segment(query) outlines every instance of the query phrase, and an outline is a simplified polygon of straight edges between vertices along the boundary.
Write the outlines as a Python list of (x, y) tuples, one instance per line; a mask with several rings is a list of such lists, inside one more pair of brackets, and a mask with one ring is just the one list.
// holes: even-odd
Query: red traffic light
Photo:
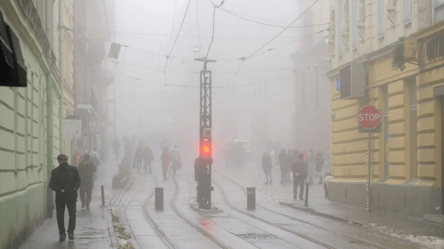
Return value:
[(203, 142), (201, 145), (200, 152), (202, 156), (207, 157), (211, 156), (211, 143), (209, 142)]

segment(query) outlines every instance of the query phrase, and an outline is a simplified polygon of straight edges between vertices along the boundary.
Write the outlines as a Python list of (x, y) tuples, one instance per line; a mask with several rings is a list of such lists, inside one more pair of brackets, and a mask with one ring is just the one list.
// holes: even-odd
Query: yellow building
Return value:
[[(374, 105), (382, 111), (381, 133), (371, 134), (371, 166), (372, 170), (371, 203), (373, 209), (385, 210), (420, 217), (426, 214), (443, 214), (443, 197), (442, 142), (444, 142), (441, 132), (444, 89), (444, 24), (440, 2), (433, 0), (406, 0), (402, 1), (384, 0), (333, 0), (331, 4), (331, 24), (332, 36), (330, 40), (331, 71), (327, 75), (331, 81), (331, 106), (332, 118), (331, 129), (332, 177), (328, 183), (330, 200), (366, 207), (367, 196), (365, 183), (367, 174), (366, 160), (368, 148), (368, 134), (360, 133), (356, 114), (363, 105)], [(365, 72), (360, 79), (348, 81), (341, 73), (350, 65), (363, 68)], [(399, 62), (397, 70), (392, 66)], [(405, 68), (401, 65), (405, 61)]]

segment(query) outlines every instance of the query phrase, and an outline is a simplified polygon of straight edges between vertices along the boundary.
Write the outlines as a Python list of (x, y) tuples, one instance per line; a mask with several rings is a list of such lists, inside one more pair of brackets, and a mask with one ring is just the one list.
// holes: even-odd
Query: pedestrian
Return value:
[(286, 160), (287, 154), (286, 156), (286, 151), (283, 147), (279, 156), (280, 165), (281, 175), (281, 185), (285, 185), (285, 181), (286, 165)]
[(77, 191), (81, 184), (81, 179), (78, 171), (76, 167), (71, 166), (67, 163), (69, 158), (64, 154), (60, 154), (57, 158), (59, 166), (53, 170), (52, 169), (49, 186), (52, 190), (56, 192), (55, 203), (56, 203), (57, 221), (59, 232), (60, 237), (60, 241), (65, 241), (66, 236), (64, 220), (65, 206), (67, 207), (69, 215), (69, 219), (68, 234), (70, 240), (74, 240), (74, 233), (76, 222), (76, 211)]
[(307, 175), (308, 179), (308, 183), (312, 185), (313, 183), (313, 179), (315, 176), (315, 158), (313, 152), (313, 150), (310, 150), (307, 156), (307, 160), (306, 160), (308, 168)]
[(118, 159), (120, 147), (120, 141), (117, 136), (116, 136), (114, 140), (113, 141), (113, 148), (115, 156), (115, 159)]
[(143, 153), (144, 161), (144, 167), (146, 171), (147, 174), (148, 172), (148, 167), (150, 175), (152, 172), (151, 163), (154, 159), (154, 156), (152, 151), (149, 146), (150, 145), (146, 145), (146, 146)]
[(75, 167), (77, 167), (77, 166), (80, 162), (80, 158), (82, 157), (82, 153), (78, 150), (80, 149), (76, 149), (75, 152), (72, 157), (71, 161), (71, 165)]
[(279, 142), (280, 141), (276, 141), (274, 144), (273, 148), (275, 155), (276, 164), (278, 165), (280, 164), (279, 159), (279, 153), (281, 150), (281, 146)]
[(101, 164), (100, 160), (99, 153), (98, 151), (94, 151), (92, 153), (91, 151), (90, 157), (90, 161), (95, 165), (93, 166), (97, 167)]
[(263, 152), (262, 163), (262, 168), (266, 176), (266, 184), (272, 184), (272, 177), (271, 175), (272, 163), (270, 155), (267, 154), (267, 152)]
[(163, 151), (161, 156), (163, 172), (163, 176), (164, 180), (167, 180), (167, 172), (171, 159), (171, 157), (167, 147), (165, 147)]
[(181, 160), (180, 153), (177, 147), (177, 145), (174, 145), (173, 149), (170, 154), (171, 156), (172, 166), (173, 174), (176, 175), (176, 171), (180, 169), (181, 169)]
[(323, 157), (323, 152), (321, 151), (319, 152), (318, 152), (315, 158), (316, 164), (315, 163), (316, 167), (315, 165), (316, 173), (316, 177), (319, 177), (319, 184), (322, 184), (322, 171), (323, 165), (325, 161)]
[(285, 182), (291, 182), (290, 178), (290, 174), (293, 160), (293, 154), (291, 149), (290, 148), (287, 152), (285, 164)]
[(303, 159), (303, 155), (299, 153), (298, 159), (297, 159), (293, 162), (292, 169), (294, 181), (293, 182), (293, 190), (294, 200), (296, 200), (297, 196), (297, 189), (299, 185), (300, 191), (299, 197), (301, 201), (302, 199), (303, 201), (304, 182), (306, 177), (307, 171), (307, 165), (305, 161)]
[(137, 173), (140, 173), (141, 171), (142, 162), (144, 157), (143, 150), (144, 147), (142, 142), (140, 142), (139, 145), (136, 150), (134, 158), (134, 166), (137, 170)]
[(90, 156), (87, 154), (84, 155), (84, 160), (79, 164), (78, 169), (82, 183), (80, 186), (80, 199), (82, 204), (81, 208), (84, 208), (89, 209), (92, 195), (92, 191), (94, 179), (94, 174), (96, 170), (96, 166), (90, 161)]

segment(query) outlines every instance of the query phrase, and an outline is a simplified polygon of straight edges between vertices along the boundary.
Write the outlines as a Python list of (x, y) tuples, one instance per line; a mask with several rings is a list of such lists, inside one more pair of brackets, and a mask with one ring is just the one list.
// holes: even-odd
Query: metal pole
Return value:
[(368, 139), (368, 156), (367, 154), (368, 160), (367, 159), (368, 168), (368, 175), (367, 190), (367, 209), (370, 213), (371, 209), (371, 133), (369, 130)]
[(306, 185), (305, 200), (305, 207), (308, 207), (308, 196), (309, 188), (309, 184), (307, 181)]
[(104, 187), (105, 186), (101, 185), (101, 191), (102, 203), (102, 207), (105, 207), (105, 200)]
[(114, 62), (113, 67), (114, 84), (114, 137), (116, 137), (116, 119), (117, 121), (116, 116), (116, 84), (117, 82), (115, 76), (116, 78), (115, 73), (115, 64)]

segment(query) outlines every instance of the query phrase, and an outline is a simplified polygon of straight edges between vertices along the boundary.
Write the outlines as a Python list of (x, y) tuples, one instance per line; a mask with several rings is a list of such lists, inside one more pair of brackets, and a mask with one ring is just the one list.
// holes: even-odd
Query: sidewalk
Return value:
[[(112, 247), (110, 231), (113, 231), (110, 214), (110, 207), (101, 208), (101, 190), (100, 186), (104, 185), (106, 200), (106, 204), (113, 193), (120, 191), (111, 189), (112, 177), (116, 174), (118, 170), (116, 161), (112, 159), (102, 163), (97, 169), (97, 179), (93, 188), (92, 199), (90, 206), (90, 210), (82, 209), (80, 200), (78, 197), (77, 207), (76, 228), (74, 232), (75, 240), (70, 241), (67, 236), (65, 242), (60, 242), (59, 237), (55, 210), (54, 208), (53, 218), (47, 218), (43, 224), (35, 230), (31, 236), (26, 240), (20, 248), (23, 249), (38, 249), (61, 248), (73, 248), (77, 249), (98, 248), (108, 249)], [(67, 210), (65, 210), (65, 226), (67, 227), (69, 218)]]
[[(444, 248), (444, 225), (439, 224), (426, 221), (418, 218), (380, 211), (374, 210), (370, 213), (364, 208), (329, 201), (325, 196), (323, 184), (318, 184), (319, 178), (313, 179), (314, 184), (309, 187), (308, 207), (304, 206), (304, 201), (298, 200), (293, 200), (293, 183), (290, 182), (285, 185), (280, 185), (280, 175), (279, 166), (274, 166), (272, 173), (273, 180), (273, 184), (264, 184), (265, 180), (263, 172), (259, 178), (260, 161), (251, 160), (241, 169), (235, 168), (217, 167), (226, 175), (239, 182), (243, 182), (247, 186), (256, 187), (258, 191), (268, 199), (274, 203), (286, 206), (318, 216), (335, 220), (340, 222), (352, 224), (359, 226), (365, 227), (373, 231), (377, 231), (397, 237), (421, 243), (427, 245), (430, 240), (440, 244), (437, 248)], [(443, 240), (435, 238), (436, 237), (443, 238)]]

